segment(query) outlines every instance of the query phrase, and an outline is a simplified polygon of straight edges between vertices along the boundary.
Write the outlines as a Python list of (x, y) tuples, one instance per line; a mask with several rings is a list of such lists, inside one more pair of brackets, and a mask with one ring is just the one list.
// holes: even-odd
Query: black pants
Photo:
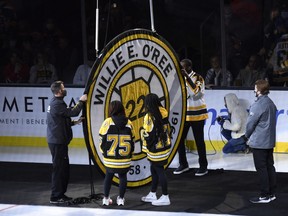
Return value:
[(52, 173), (51, 198), (60, 198), (66, 193), (68, 184), (69, 183), (70, 173), (69, 161), (68, 152), (68, 146), (63, 144), (52, 144), (48, 143), (49, 147), (52, 157), (53, 168), (52, 169)]
[(179, 160), (180, 165), (187, 166), (188, 166), (187, 158), (186, 155), (185, 142), (189, 130), (191, 126), (193, 128), (192, 129), (195, 141), (197, 148), (199, 159), (198, 161), (200, 166), (200, 169), (207, 169), (208, 164), (206, 156), (206, 146), (204, 140), (204, 128), (205, 120), (200, 120), (202, 121), (187, 121), (185, 122), (183, 131), (178, 148)]
[[(106, 173), (104, 181), (104, 195), (105, 197), (109, 197), (109, 195), (112, 183), (113, 175), (114, 177), (115, 172), (113, 172), (108, 169), (106, 169)], [(127, 184), (127, 172), (123, 173), (118, 173), (119, 179), (119, 194), (120, 198), (124, 198), (125, 192), (126, 192)]]
[(273, 149), (257, 149), (253, 148), (253, 154), (254, 164), (259, 178), (260, 186), (261, 193), (260, 196), (266, 196), (270, 195), (275, 194), (276, 186), (276, 173), (274, 165), (273, 153)]
[(151, 171), (152, 181), (151, 192), (155, 192), (157, 191), (158, 183), (160, 182), (162, 190), (162, 194), (165, 195), (169, 194), (168, 193), (168, 189), (167, 178), (165, 173), (164, 166), (159, 166), (151, 163), (150, 169)]

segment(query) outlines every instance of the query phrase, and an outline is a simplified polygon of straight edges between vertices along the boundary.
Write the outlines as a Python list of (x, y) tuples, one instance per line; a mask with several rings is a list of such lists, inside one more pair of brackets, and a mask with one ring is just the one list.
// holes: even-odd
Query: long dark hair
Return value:
[(152, 118), (154, 124), (156, 128), (156, 135), (158, 135), (162, 141), (166, 139), (166, 134), (164, 133), (163, 126), (163, 122), (161, 113), (159, 109), (159, 107), (163, 107), (161, 103), (160, 102), (159, 97), (155, 94), (151, 93), (147, 95), (146, 94), (144, 105), (145, 105), (146, 113), (150, 114)]
[(116, 116), (126, 116), (125, 114), (125, 110), (123, 105), (120, 101), (116, 100), (111, 102), (110, 102), (108, 110), (108, 113), (109, 117)]

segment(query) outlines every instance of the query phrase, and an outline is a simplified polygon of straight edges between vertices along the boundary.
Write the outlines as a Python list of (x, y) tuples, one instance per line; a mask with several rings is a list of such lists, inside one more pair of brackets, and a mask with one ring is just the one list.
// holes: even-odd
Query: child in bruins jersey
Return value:
[[(168, 118), (168, 112), (161, 104), (159, 99), (157, 95), (153, 93), (146, 95), (144, 105), (145, 103), (146, 114), (144, 118), (143, 130), (141, 130), (141, 138), (143, 142), (142, 151), (147, 153), (147, 157), (151, 164), (150, 168), (152, 179), (151, 191), (145, 196), (140, 199), (144, 202), (151, 202), (152, 205), (159, 206), (170, 205), (170, 201), (168, 193), (167, 178), (165, 172), (164, 165), (167, 164), (171, 146), (170, 137), (170, 126)], [(158, 182), (160, 182), (162, 189), (162, 195), (158, 200), (156, 194)]]
[(104, 181), (104, 197), (102, 201), (102, 205), (107, 205), (112, 204), (112, 200), (109, 196), (110, 191), (113, 177), (115, 173), (118, 173), (120, 182), (119, 185), (119, 195), (117, 198), (117, 202), (118, 206), (123, 205), (125, 200), (124, 197), (126, 191), (127, 183), (127, 172), (129, 171), (131, 162), (132, 154), (134, 150), (134, 132), (132, 124), (130, 120), (126, 117), (124, 107), (120, 101), (112, 101), (109, 105), (109, 117), (103, 122), (99, 132), (100, 140), (100, 148), (102, 152), (104, 164), (106, 168), (106, 173)]

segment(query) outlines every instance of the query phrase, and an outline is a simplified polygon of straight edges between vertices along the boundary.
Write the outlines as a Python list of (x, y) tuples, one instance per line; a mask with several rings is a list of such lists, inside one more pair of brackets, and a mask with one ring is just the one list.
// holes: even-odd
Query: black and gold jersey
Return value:
[(129, 120), (124, 116), (117, 116), (108, 118), (103, 122), (101, 127), (99, 131), (100, 143), (100, 148), (103, 155), (104, 165), (109, 168), (116, 169), (125, 169), (130, 167), (131, 162), (132, 154), (134, 150), (134, 133), (133, 126), (130, 120)]
[(170, 132), (170, 126), (168, 118), (168, 113), (166, 109), (162, 107), (159, 107), (163, 120), (164, 124), (163, 125), (164, 132), (165, 132), (167, 136), (166, 140), (161, 140), (154, 126), (152, 117), (149, 113), (145, 115), (144, 120), (143, 129), (141, 132), (141, 136), (143, 144), (142, 149), (147, 155), (148, 160), (152, 162), (162, 164), (160, 165), (165, 165), (169, 156), (170, 152), (171, 145)]
[[(186, 78), (187, 100), (187, 106), (186, 121), (199, 121), (203, 120), (208, 119), (208, 115), (206, 103), (204, 97), (205, 88), (205, 84), (204, 80), (202, 76), (192, 71), (189, 75), (190, 78)], [(190, 84), (192, 82), (196, 85), (194, 86)]]

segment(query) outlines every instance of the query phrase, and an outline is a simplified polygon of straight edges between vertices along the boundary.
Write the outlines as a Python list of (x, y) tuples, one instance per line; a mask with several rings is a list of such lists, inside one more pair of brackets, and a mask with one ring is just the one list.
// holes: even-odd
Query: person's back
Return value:
[[(133, 150), (134, 150), (133, 143), (132, 125), (131, 121), (126, 118), (128, 117), (122, 116), (113, 116), (106, 119), (103, 123), (99, 131), (101, 138), (101, 142), (100, 146), (103, 153), (103, 158), (105, 166), (111, 168), (111, 169), (116, 168), (125, 169), (130, 168), (131, 159)], [(118, 137), (126, 137), (125, 144), (123, 139), (118, 139)], [(114, 161), (113, 164), (110, 162)]]
[[(164, 139), (160, 139), (160, 134), (158, 134), (158, 131), (155, 124), (153, 122), (154, 117), (147, 113), (144, 117), (144, 122), (143, 127), (145, 131), (146, 135), (143, 139), (143, 147), (142, 145), (143, 152), (147, 153), (148, 160), (154, 161), (155, 163), (166, 164), (167, 162), (168, 156), (168, 152), (169, 154), (171, 146), (170, 135), (170, 127), (168, 119), (168, 114), (167, 110), (163, 107), (159, 107), (159, 110), (161, 114), (163, 121), (163, 129), (165, 134), (161, 137)], [(155, 154), (157, 154), (156, 156), (155, 158)]]
[[(147, 154), (147, 158), (150, 163), (150, 169), (152, 180), (151, 189), (149, 193), (145, 196), (140, 199), (144, 202), (151, 202), (152, 205), (159, 206), (170, 205), (170, 201), (168, 193), (168, 184), (164, 166), (167, 165), (170, 152), (171, 145), (170, 138), (170, 126), (168, 118), (169, 114), (167, 110), (163, 107), (158, 96), (155, 94), (151, 93), (145, 96), (144, 105), (146, 113), (144, 117), (143, 128), (140, 133), (141, 133), (141, 139), (143, 143), (142, 147), (143, 151)], [(158, 200), (156, 194), (158, 183), (160, 183), (162, 190), (162, 194)]]
[(134, 131), (133, 126), (130, 120), (126, 116), (124, 106), (120, 101), (116, 100), (109, 103), (108, 114), (109, 117), (104, 120), (99, 131), (100, 150), (102, 151), (103, 157), (103, 162), (106, 168), (106, 172), (104, 182), (104, 196), (102, 200), (102, 205), (108, 205), (112, 204), (112, 200), (109, 195), (113, 178), (116, 172), (119, 178), (119, 195), (116, 200), (118, 205), (124, 205), (125, 200), (124, 197), (126, 191), (127, 183), (127, 172), (129, 171), (132, 159), (132, 155), (134, 151)]

